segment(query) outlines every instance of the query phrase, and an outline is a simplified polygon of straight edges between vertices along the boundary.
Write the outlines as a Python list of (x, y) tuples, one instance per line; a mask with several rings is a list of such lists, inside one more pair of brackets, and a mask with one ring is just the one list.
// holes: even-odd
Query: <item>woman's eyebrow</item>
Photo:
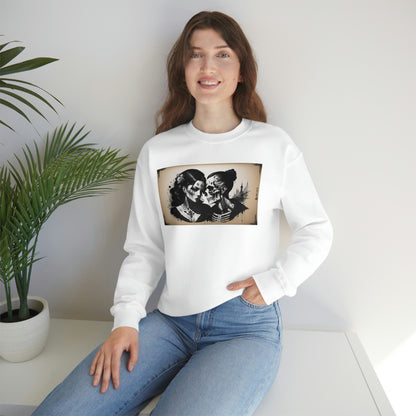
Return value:
[[(219, 49), (230, 48), (229, 46), (225, 44), (226, 45), (215, 46), (214, 49)], [(202, 50), (203, 48), (195, 46), (191, 46), (191, 49), (196, 50)]]

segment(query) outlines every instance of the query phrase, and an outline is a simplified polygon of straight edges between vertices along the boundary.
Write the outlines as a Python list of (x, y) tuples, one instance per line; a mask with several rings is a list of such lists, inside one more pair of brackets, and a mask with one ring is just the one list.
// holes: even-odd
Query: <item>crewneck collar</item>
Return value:
[(251, 128), (251, 120), (243, 118), (239, 124), (233, 129), (227, 132), (221, 133), (207, 133), (202, 131), (198, 129), (193, 125), (192, 120), (186, 124), (186, 130), (189, 135), (194, 138), (203, 142), (216, 143), (224, 142), (236, 139), (247, 131)]

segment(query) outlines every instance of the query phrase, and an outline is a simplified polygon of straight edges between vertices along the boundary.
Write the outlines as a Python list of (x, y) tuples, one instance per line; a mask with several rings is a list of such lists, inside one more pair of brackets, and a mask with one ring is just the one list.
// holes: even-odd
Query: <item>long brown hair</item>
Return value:
[(233, 96), (233, 107), (236, 114), (239, 118), (247, 118), (253, 120), (267, 122), (266, 113), (262, 102), (255, 90), (257, 81), (257, 65), (253, 55), (251, 47), (246, 37), (237, 22), (229, 16), (220, 12), (201, 11), (190, 19), (170, 52), (167, 62), (168, 86), (169, 91), (168, 96), (163, 106), (157, 114), (156, 121), (158, 126), (156, 130), (157, 134), (192, 120), (195, 112), (195, 100), (188, 91), (185, 81), (185, 66), (190, 56), (190, 39), (194, 31), (198, 29), (212, 29), (219, 33), (228, 45), (237, 55), (240, 63), (240, 71), (242, 78)]

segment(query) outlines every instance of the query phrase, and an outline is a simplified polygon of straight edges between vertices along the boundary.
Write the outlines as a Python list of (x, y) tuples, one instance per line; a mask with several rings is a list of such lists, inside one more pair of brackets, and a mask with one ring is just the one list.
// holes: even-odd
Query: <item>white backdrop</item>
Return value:
[[(154, 134), (154, 113), (161, 105), (166, 93), (165, 61), (168, 52), (187, 20), (200, 9), (219, 10), (232, 15), (241, 25), (252, 45), (259, 64), (259, 92), (265, 103), (270, 122), (286, 130), (302, 150), (324, 205), (334, 225), (335, 239), (331, 254), (319, 271), (302, 286), (295, 297), (281, 299), (285, 327), (350, 330), (358, 333), (399, 416), (416, 413), (411, 389), (415, 384), (416, 315), (414, 261), (415, 212), (416, 136), (416, 3), (412, 0), (291, 0), (258, 0), (254, 2), (237, 0), (154, 0), (150, 2), (127, 0), (36, 0), (0, 0), (0, 30), (2, 42), (19, 39), (27, 48), (19, 60), (42, 56), (57, 57), (59, 61), (20, 77), (41, 86), (61, 99), (65, 106), (59, 109), (59, 117), (50, 113), (49, 124), (35, 117), (35, 128), (42, 134), (64, 121), (75, 122), (91, 130), (90, 139), (102, 145), (118, 147), (135, 159), (143, 143)], [(131, 197), (131, 181), (108, 196), (75, 202), (59, 209), (42, 230), (38, 254), (47, 257), (35, 266), (31, 294), (48, 298), (53, 317), (108, 320), (118, 268), (125, 254), (122, 249)], [(0, 128), (0, 163), (4, 162), (24, 144), (39, 138), (33, 128), (1, 108), (18, 133)], [(154, 306), (155, 296), (148, 307)]]

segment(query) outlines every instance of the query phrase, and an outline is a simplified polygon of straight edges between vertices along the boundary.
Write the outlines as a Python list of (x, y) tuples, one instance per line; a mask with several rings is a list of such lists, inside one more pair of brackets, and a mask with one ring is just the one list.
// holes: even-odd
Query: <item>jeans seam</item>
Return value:
[(277, 316), (278, 322), (277, 331), (278, 329), (280, 342), (282, 341), (283, 329), (283, 321), (280, 306), (277, 301), (273, 304)]
[[(185, 346), (186, 348), (186, 340), (184, 340), (184, 335), (179, 331), (177, 326), (176, 324), (171, 322), (166, 316), (159, 311), (158, 310), (160, 318), (162, 318), (174, 331), (179, 337), (181, 339)], [(196, 351), (197, 347), (197, 343), (194, 338), (188, 337), (188, 339), (192, 341)], [(189, 350), (188, 348), (185, 349)]]
[(125, 410), (128, 405), (134, 401), (139, 394), (140, 394), (150, 386), (159, 378), (164, 374), (173, 368), (181, 364), (181, 363), (185, 363), (189, 360), (188, 359), (184, 359), (177, 362), (166, 369), (164, 370), (159, 374), (155, 377), (147, 384), (140, 390), (134, 394), (134, 396), (128, 401), (124, 403), (123, 407), (122, 407), (115, 413), (114, 414), (115, 416), (124, 414), (122, 412)]
[[(253, 393), (252, 397), (255, 397), (258, 392), (262, 390), (266, 382), (267, 378), (268, 377), (263, 377), (262, 382), (258, 383), (256, 391)], [(241, 416), (251, 416), (254, 412), (257, 409), (253, 409), (249, 414), (247, 408), (253, 403), (253, 399), (251, 399), (246, 407), (246, 411), (244, 415)], [(276, 352), (275, 358), (274, 359), (281, 354), (281, 347), (280, 345)], [(266, 396), (267, 392), (266, 392), (261, 400), (258, 405), (263, 401), (265, 396)], [(276, 376), (272, 382), (272, 386), (273, 384), (277, 376), (277, 373)], [(279, 367), (280, 365), (280, 358), (279, 360)], [(271, 386), (270, 386), (269, 391), (271, 387)]]

